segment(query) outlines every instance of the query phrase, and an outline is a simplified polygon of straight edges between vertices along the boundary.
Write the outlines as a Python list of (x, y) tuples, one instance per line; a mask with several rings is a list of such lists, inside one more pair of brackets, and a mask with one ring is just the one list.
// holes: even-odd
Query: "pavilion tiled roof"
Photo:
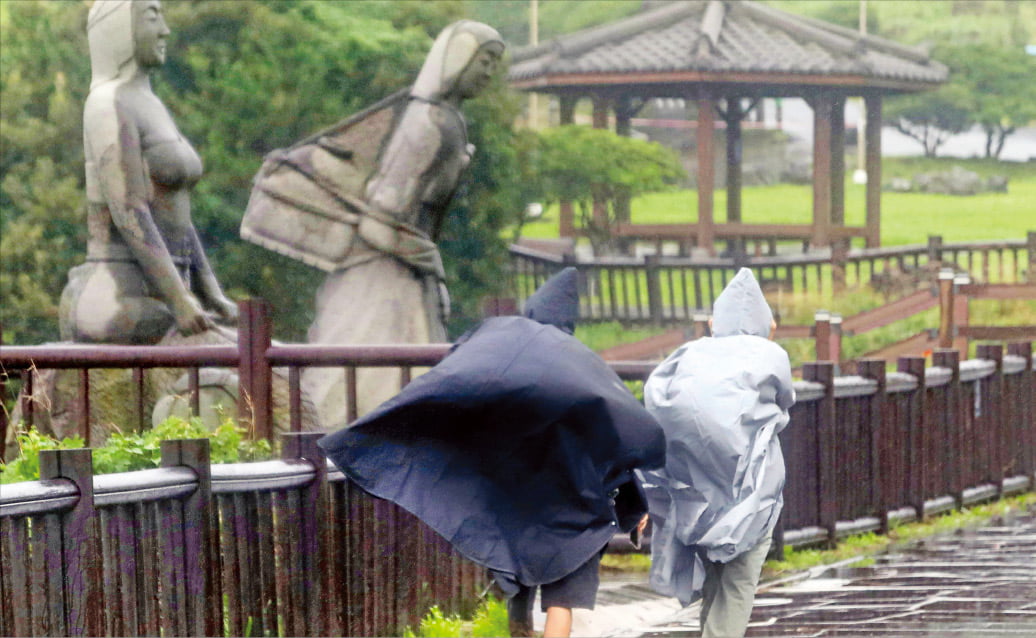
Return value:
[(599, 75), (603, 83), (612, 78), (648, 75), (662, 82), (667, 74), (698, 72), (703, 81), (718, 74), (773, 74), (776, 82), (794, 82), (796, 77), (825, 77), (851, 79), (856, 85), (894, 88), (907, 91), (931, 88), (947, 79), (947, 67), (929, 58), (925, 51), (811, 18), (795, 15), (749, 0), (676, 0), (612, 23), (558, 37), (539, 45), (517, 50), (513, 55), (509, 75), (512, 84), (525, 88), (563, 83), (565, 78), (581, 76), (584, 83)]

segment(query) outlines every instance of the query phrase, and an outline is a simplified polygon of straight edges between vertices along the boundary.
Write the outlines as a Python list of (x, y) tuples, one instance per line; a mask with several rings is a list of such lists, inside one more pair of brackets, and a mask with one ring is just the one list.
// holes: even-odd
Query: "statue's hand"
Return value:
[(214, 324), (209, 314), (204, 311), (196, 299), (192, 297), (186, 297), (178, 306), (175, 313), (177, 326), (180, 333), (185, 336), (189, 336), (201, 333), (213, 328)]
[(210, 302), (211, 308), (216, 314), (220, 323), (231, 326), (236, 326), (238, 322), (239, 312), (237, 304), (222, 295)]

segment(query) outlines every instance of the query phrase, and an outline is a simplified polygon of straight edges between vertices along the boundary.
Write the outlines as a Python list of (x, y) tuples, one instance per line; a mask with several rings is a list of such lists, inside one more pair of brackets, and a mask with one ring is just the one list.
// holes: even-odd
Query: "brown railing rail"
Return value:
[(1017, 283), (1036, 279), (1036, 230), (1022, 240), (961, 243), (944, 243), (940, 236), (930, 236), (927, 245), (921, 245), (808, 254), (722, 258), (694, 258), (662, 256), (660, 252), (642, 257), (600, 257), (589, 260), (577, 259), (573, 253), (559, 254), (512, 244), (511, 251), (515, 298), (526, 299), (549, 277), (568, 265), (579, 269), (581, 285), (580, 322), (669, 323), (691, 322), (696, 313), (707, 312), (720, 292), (741, 266), (751, 268), (765, 290), (821, 292), (868, 284), (891, 297), (897, 295), (899, 282), (930, 278), (942, 268), (950, 268), (980, 283)]
[[(0, 499), (0, 634), (82, 634), (173, 635), (269, 633), (302, 635), (396, 633), (434, 602), (451, 609), (472, 605), (483, 584), (483, 571), (451, 553), (445, 542), (400, 509), (361, 494), (329, 467), (314, 444), (321, 433), (289, 433), (284, 435), (284, 461), (209, 467), (206, 452), (194, 442), (166, 443), (162, 469), (93, 478), (87, 452), (44, 453), (40, 481), (4, 486)], [(957, 350), (937, 350), (928, 369), (922, 357), (900, 357), (897, 372), (886, 373), (885, 360), (858, 361), (855, 376), (837, 377), (833, 363), (806, 364), (790, 426), (781, 435), (788, 473), (779, 543), (832, 542), (850, 530), (883, 529), (898, 516), (922, 517), (939, 509), (1030, 487), (1036, 473), (1036, 376), (1030, 342), (982, 346), (976, 360), (961, 362)], [(247, 353), (250, 372), (241, 374), (243, 393), (272, 408), (269, 370), (275, 367), (391, 365), (404, 368), (433, 365), (447, 353), (448, 345), (341, 348), (271, 344), (250, 332), (240, 348), (184, 347), (176, 353), (95, 346), (0, 346), (0, 364), (7, 373), (28, 367), (241, 365)], [(654, 362), (611, 362), (613, 369), (624, 379), (645, 379)], [(243, 302), (253, 325), (265, 322), (262, 302)], [(298, 410), (298, 374), (292, 373), (291, 410)], [(244, 419), (262, 420), (262, 412), (252, 409)], [(255, 431), (273, 430), (268, 422)]]

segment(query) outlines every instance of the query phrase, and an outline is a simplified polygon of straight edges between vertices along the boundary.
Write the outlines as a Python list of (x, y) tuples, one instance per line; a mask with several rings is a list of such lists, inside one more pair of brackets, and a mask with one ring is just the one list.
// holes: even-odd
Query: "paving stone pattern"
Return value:
[[(758, 595), (747, 637), (914, 637), (1036, 637), (1036, 511), (980, 528), (964, 530), (915, 542), (875, 558), (874, 564), (866, 567), (838, 567), (821, 572), (818, 576), (766, 588)], [(641, 637), (698, 636), (697, 604), (640, 633)]]

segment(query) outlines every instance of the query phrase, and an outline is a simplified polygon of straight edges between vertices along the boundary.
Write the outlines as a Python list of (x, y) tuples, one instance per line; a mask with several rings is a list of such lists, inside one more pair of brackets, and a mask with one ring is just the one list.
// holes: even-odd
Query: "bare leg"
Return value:
[(571, 609), (562, 607), (548, 607), (546, 611), (546, 618), (544, 628), (543, 638), (567, 638), (571, 635), (572, 619), (572, 613)]

